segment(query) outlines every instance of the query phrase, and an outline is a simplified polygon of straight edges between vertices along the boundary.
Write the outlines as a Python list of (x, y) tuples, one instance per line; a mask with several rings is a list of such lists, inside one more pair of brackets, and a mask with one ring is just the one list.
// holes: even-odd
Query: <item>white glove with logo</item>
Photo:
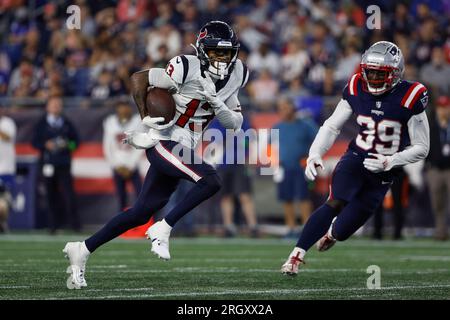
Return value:
[(200, 83), (203, 88), (203, 90), (197, 90), (197, 93), (201, 95), (211, 106), (211, 107), (216, 108), (221, 107), (222, 103), (220, 99), (217, 97), (216, 88), (214, 83), (208, 73), (209, 72), (204, 72), (206, 79), (201, 76), (197, 79)]
[(138, 132), (134, 131), (127, 131), (126, 133), (125, 131), (126, 138), (121, 141), (125, 144), (128, 144), (132, 146), (137, 149), (147, 149), (152, 147), (156, 145), (159, 141), (160, 140), (154, 139), (153, 139), (149, 133)]
[(392, 161), (392, 157), (390, 156), (386, 156), (379, 154), (369, 153), (368, 155), (375, 158), (366, 158), (363, 163), (365, 168), (370, 171), (374, 173), (377, 173), (391, 170), (393, 166)]
[(165, 121), (163, 117), (153, 117), (147, 116), (142, 119), (142, 124), (143, 124), (148, 127), (158, 130), (162, 130), (170, 127), (175, 123), (175, 119), (172, 119), (169, 123), (165, 124), (159, 124)]
[(305, 175), (308, 180), (313, 181), (314, 181), (317, 175), (317, 172), (316, 167), (321, 167), (323, 171), (324, 169), (323, 161), (320, 155), (310, 155), (307, 160), (307, 163), (305, 171)]

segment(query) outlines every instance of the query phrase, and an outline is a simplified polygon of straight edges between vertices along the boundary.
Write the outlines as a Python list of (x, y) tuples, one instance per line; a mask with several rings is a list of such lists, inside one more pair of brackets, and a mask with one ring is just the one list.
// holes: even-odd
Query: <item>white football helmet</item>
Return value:
[(366, 50), (362, 57), (361, 65), (361, 71), (363, 82), (363, 88), (370, 93), (374, 95), (379, 95), (384, 93), (396, 86), (402, 79), (404, 72), (404, 60), (403, 55), (399, 47), (392, 42), (384, 41), (379, 41)]

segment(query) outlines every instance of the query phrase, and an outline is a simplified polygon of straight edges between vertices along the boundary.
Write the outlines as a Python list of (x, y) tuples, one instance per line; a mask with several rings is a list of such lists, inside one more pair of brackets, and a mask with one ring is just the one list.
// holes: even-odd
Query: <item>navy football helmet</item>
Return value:
[(202, 72), (208, 71), (213, 78), (218, 79), (222, 79), (231, 74), (238, 56), (240, 45), (237, 36), (231, 27), (227, 23), (220, 21), (210, 21), (201, 28), (195, 46), (199, 60), (200, 60)]

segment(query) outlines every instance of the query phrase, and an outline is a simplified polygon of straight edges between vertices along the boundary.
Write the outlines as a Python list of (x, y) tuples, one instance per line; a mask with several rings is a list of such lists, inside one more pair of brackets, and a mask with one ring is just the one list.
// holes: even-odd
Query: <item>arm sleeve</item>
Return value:
[(227, 129), (240, 130), (243, 122), (243, 118), (239, 101), (237, 97), (237, 92), (225, 101), (227, 103), (220, 102), (218, 107), (214, 109), (215, 114), (221, 124)]
[(420, 160), (425, 159), (428, 154), (429, 150), (430, 140), (429, 125), (426, 113), (424, 110), (422, 113), (412, 116), (408, 123), (408, 131), (410, 138), (411, 146), (404, 150), (400, 152), (396, 153), (392, 155), (392, 163), (393, 167), (406, 165), (407, 164), (416, 162)]
[(341, 99), (332, 115), (328, 118), (320, 128), (310, 148), (309, 152), (309, 156), (315, 155), (319, 155), (321, 157), (329, 150), (338, 136), (342, 127), (346, 121), (350, 118), (353, 112), (349, 104), (345, 99)]

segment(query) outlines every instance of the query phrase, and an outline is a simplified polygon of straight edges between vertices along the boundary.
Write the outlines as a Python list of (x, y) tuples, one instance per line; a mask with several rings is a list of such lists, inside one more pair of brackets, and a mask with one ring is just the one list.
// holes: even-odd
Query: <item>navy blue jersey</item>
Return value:
[(424, 111), (428, 101), (427, 90), (425, 86), (418, 82), (401, 81), (391, 90), (379, 96), (373, 95), (365, 90), (361, 76), (359, 73), (352, 76), (349, 82), (343, 90), (343, 98), (350, 104), (359, 126), (359, 133), (357, 137), (351, 141), (349, 148), (361, 154), (374, 153), (386, 155), (390, 155), (403, 150), (410, 144), (410, 141), (407, 124), (411, 117)]

